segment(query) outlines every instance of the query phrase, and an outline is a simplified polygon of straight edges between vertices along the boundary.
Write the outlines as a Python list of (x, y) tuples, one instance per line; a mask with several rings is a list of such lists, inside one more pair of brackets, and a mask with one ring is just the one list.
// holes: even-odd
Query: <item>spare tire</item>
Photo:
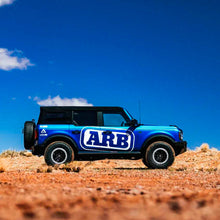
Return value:
[(24, 145), (25, 149), (32, 149), (30, 148), (34, 145), (35, 139), (35, 128), (36, 126), (34, 122), (32, 121), (26, 121), (24, 125)]

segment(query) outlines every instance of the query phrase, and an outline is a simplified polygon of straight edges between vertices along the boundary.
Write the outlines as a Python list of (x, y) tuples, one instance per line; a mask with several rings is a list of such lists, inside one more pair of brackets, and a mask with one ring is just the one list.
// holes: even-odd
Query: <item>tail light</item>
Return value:
[(38, 132), (35, 128), (35, 140), (38, 139)]

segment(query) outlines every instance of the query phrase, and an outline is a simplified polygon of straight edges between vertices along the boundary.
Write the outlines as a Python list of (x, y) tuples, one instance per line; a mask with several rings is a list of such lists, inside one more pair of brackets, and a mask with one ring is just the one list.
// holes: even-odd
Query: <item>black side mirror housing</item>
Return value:
[(136, 119), (132, 119), (128, 124), (128, 125), (133, 127), (138, 125), (138, 121)]

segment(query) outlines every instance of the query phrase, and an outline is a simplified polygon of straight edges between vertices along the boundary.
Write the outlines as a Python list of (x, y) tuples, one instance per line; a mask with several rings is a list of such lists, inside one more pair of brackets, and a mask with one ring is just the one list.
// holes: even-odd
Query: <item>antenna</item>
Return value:
[(141, 102), (139, 98), (138, 102), (138, 106), (139, 118), (139, 124), (141, 124)]

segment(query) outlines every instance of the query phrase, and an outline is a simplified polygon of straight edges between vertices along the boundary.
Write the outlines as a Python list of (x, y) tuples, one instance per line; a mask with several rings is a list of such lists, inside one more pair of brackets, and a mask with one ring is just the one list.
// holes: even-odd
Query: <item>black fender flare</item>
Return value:
[[(142, 145), (141, 148), (141, 152), (143, 156), (148, 146), (152, 143), (156, 141), (165, 141), (169, 143), (173, 148), (175, 145), (175, 140), (171, 137), (167, 135), (163, 134), (155, 134), (157, 135), (153, 135), (146, 139)], [(174, 150), (176, 154), (176, 150), (174, 148)]]
[(78, 148), (76, 143), (72, 138), (67, 135), (59, 134), (61, 135), (53, 135), (48, 138), (44, 141), (42, 145), (44, 149), (45, 150), (48, 145), (49, 144), (55, 141), (63, 141), (69, 144), (70, 144), (70, 145), (73, 149), (75, 154), (79, 153), (78, 152)]

